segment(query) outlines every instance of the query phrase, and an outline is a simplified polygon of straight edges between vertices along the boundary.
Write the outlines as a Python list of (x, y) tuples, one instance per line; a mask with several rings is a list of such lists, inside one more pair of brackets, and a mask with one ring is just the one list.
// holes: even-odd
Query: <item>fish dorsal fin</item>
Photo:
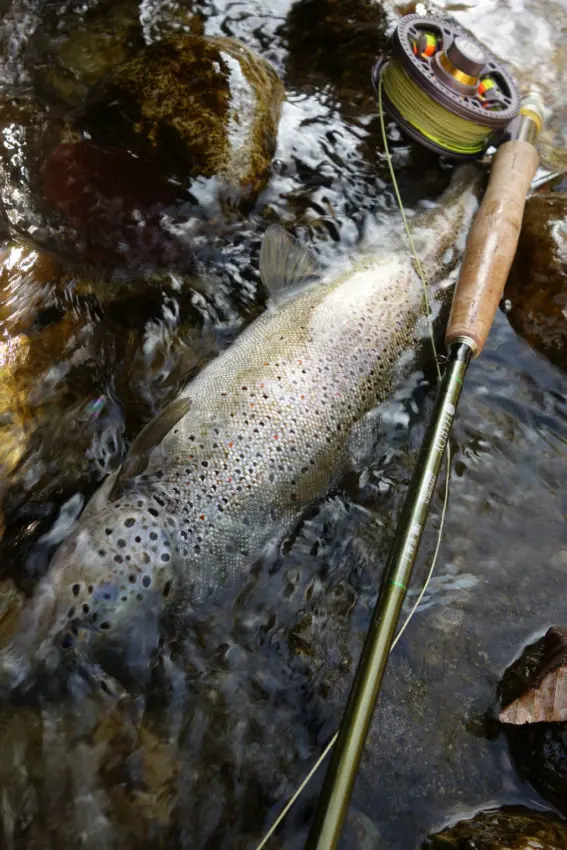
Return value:
[(192, 402), (190, 398), (182, 397), (175, 400), (168, 405), (141, 430), (135, 439), (120, 469), (108, 498), (112, 501), (116, 499), (126, 481), (142, 473), (147, 467), (152, 450), (159, 445), (167, 434), (174, 426), (190, 409)]
[(303, 286), (314, 281), (322, 275), (316, 259), (308, 248), (302, 244), (279, 225), (271, 225), (265, 232), (260, 253), (260, 273), (262, 281), (276, 304), (280, 303)]

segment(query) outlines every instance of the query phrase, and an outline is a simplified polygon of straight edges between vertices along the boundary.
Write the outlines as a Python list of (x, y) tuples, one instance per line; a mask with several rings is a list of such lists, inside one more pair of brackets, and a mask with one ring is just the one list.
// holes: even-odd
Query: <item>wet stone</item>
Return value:
[(292, 87), (321, 89), (330, 85), (340, 99), (344, 99), (351, 109), (356, 103), (375, 110), (375, 97), (370, 78), (371, 69), (387, 45), (386, 31), (387, 19), (383, 7), (372, 0), (300, 0), (292, 5), (282, 30), (289, 50), (286, 69), (286, 83)]
[(514, 264), (505, 292), (505, 297), (511, 304), (508, 314), (509, 323), (530, 345), (563, 369), (567, 369), (567, 193), (547, 193), (531, 197), (526, 205), (521, 235)]
[(49, 6), (43, 12), (41, 24), (31, 36), (29, 50), (33, 57), (32, 80), (36, 94), (41, 101), (73, 107), (80, 105), (92, 86), (143, 47), (144, 43), (138, 0), (103, 0), (92, 5), (74, 2)]
[(231, 39), (180, 35), (148, 46), (135, 59), (119, 68), (111, 78), (92, 93), (79, 119), (95, 143), (126, 147), (139, 156), (152, 158), (157, 155), (168, 164), (171, 176), (183, 181), (189, 178), (215, 178), (234, 201), (254, 197), (266, 181), (275, 148), (280, 107), (284, 92), (277, 74), (269, 64), (253, 51)]
[(562, 850), (567, 844), (567, 827), (565, 823), (543, 812), (517, 807), (505, 807), (498, 810), (481, 812), (469, 820), (464, 820), (429, 837), (423, 844), (423, 850), (488, 850)]

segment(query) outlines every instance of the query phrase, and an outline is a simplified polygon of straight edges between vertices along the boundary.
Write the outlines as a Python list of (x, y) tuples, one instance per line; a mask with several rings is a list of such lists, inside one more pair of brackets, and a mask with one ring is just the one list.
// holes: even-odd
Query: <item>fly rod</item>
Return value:
[(519, 101), (513, 82), (495, 58), (458, 27), (439, 18), (410, 15), (403, 18), (394, 35), (392, 60), (378, 62), (373, 77), (383, 88), (386, 111), (418, 142), (455, 159), (471, 159), (482, 155), (490, 145), (499, 145), (492, 162), (489, 182), (467, 240), (445, 337), (448, 358), (430, 423), (426, 431), (389, 554), (381, 587), (307, 840), (306, 850), (333, 850), (339, 840), (397, 624), (407, 590), (468, 367), (472, 359), (480, 355), (492, 326), (517, 247), (526, 198), (540, 161), (535, 144), (543, 124), (543, 104), (536, 94)]

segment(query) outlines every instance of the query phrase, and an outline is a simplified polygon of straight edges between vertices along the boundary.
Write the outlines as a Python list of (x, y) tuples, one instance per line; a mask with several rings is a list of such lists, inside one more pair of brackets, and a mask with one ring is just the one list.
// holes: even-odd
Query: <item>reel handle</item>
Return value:
[(495, 317), (517, 247), (527, 195), (539, 163), (539, 156), (534, 145), (520, 138), (505, 143), (500, 147), (494, 157), (488, 186), (470, 231), (453, 300), (445, 338), (447, 347), (456, 342), (467, 342), (477, 357), (481, 353)]

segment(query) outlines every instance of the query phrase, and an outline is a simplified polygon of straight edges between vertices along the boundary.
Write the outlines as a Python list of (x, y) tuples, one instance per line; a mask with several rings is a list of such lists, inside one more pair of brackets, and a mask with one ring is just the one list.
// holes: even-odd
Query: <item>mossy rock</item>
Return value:
[(567, 193), (547, 193), (531, 196), (526, 205), (521, 235), (515, 260), (505, 292), (505, 297), (511, 304), (508, 316), (511, 325), (529, 344), (563, 369), (567, 369)]
[(229, 38), (179, 35), (147, 47), (132, 60), (121, 67), (89, 99), (78, 120), (96, 143), (128, 148), (137, 155), (167, 164), (170, 174), (183, 181), (192, 178), (217, 178), (223, 189), (236, 198), (255, 196), (267, 180), (276, 143), (280, 109), (284, 94), (283, 86), (275, 71), (265, 60), (250, 49)]
[(567, 846), (567, 824), (543, 813), (522, 808), (505, 807), (498, 810), (481, 812), (469, 820), (464, 820), (428, 838), (423, 845), (424, 850), (489, 850), (562, 850)]

